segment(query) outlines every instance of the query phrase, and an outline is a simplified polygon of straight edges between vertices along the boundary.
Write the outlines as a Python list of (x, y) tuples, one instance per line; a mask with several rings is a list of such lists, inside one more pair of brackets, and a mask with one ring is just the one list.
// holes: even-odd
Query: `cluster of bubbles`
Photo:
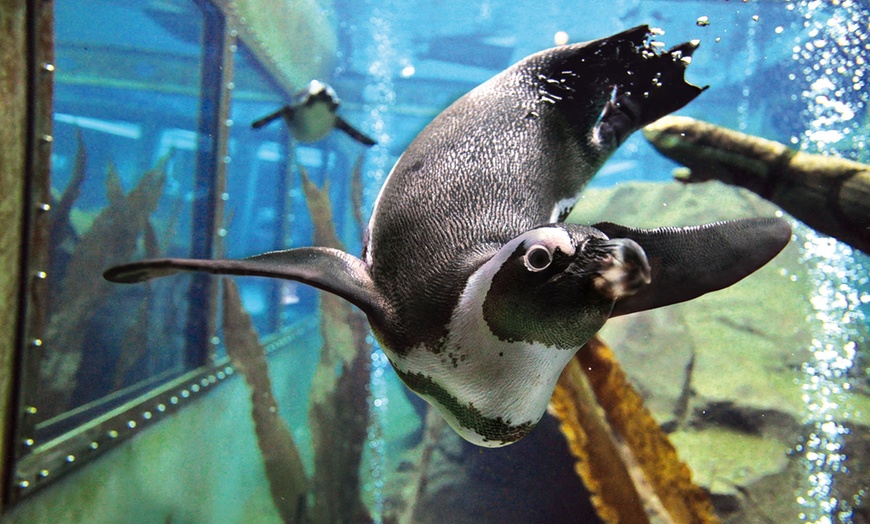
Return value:
[(870, 94), (867, 58), (870, 54), (870, 10), (852, 0), (804, 1), (786, 5), (789, 10), (798, 9), (802, 16), (805, 33), (795, 39), (792, 51), (798, 66), (796, 73), (791, 74), (789, 79), (805, 81), (807, 86), (801, 96), (808, 101), (805, 118), (809, 121), (803, 136), (792, 137), (791, 141), (803, 149), (824, 154), (834, 144), (841, 151), (860, 151), (867, 146), (868, 136), (866, 125), (856, 121), (856, 116), (864, 113)]
[[(377, 143), (367, 154), (364, 176), (364, 205), (370, 210), (394, 160), (389, 156), (389, 109), (395, 102), (396, 97), (393, 74), (397, 54), (393, 46), (392, 13), (390, 2), (376, 2), (366, 1), (366, 5), (370, 10), (367, 39), (365, 60), (368, 64), (369, 80), (364, 88), (363, 95), (367, 112), (367, 126)], [(371, 513), (375, 522), (381, 522), (386, 509), (384, 491), (387, 472), (387, 455), (384, 428), (388, 412), (387, 376), (390, 368), (389, 359), (370, 334), (368, 340), (372, 347), (369, 398), (370, 421), (367, 431), (368, 448), (366, 452), (368, 471), (363, 487), (372, 502)]]
[[(745, 79), (751, 78), (755, 70), (755, 64), (758, 62), (759, 54), (757, 41), (758, 33), (757, 25), (754, 20), (749, 23), (747, 30), (746, 45), (746, 54), (745, 67), (743, 73)], [(738, 103), (737, 111), (738, 115), (738, 129), (743, 132), (748, 132), (753, 108), (750, 106), (753, 94), (749, 82), (744, 82), (741, 91), (741, 97)]]
[(803, 454), (807, 485), (797, 493), (797, 501), (802, 507), (801, 519), (808, 522), (831, 524), (835, 515), (841, 523), (852, 522), (853, 508), (860, 503), (860, 493), (850, 500), (837, 498), (834, 489), (837, 475), (855, 474), (864, 475), (858, 471), (849, 471), (849, 458), (843, 451), (843, 439), (851, 431), (839, 421), (848, 420), (853, 409), (848, 403), (847, 397), (851, 386), (849, 375), (855, 365), (858, 347), (856, 341), (860, 336), (857, 327), (864, 324), (867, 320), (861, 306), (870, 302), (870, 293), (862, 293), (858, 290), (870, 283), (870, 277), (853, 250), (848, 246), (806, 228), (803, 232), (806, 238), (801, 262), (807, 266), (813, 295), (810, 300), (811, 312), (807, 320), (813, 327), (814, 337), (811, 344), (812, 359), (801, 366), (806, 380), (801, 384), (802, 398), (807, 407), (803, 423), (811, 430), (803, 444), (797, 446), (796, 452)]
[(366, 58), (368, 65), (369, 81), (363, 90), (364, 103), (368, 111), (367, 119), (369, 127), (377, 143), (368, 154), (367, 161), (365, 202), (370, 209), (387, 175), (392, 164), (388, 146), (392, 138), (388, 132), (390, 108), (395, 105), (396, 95), (393, 74), (398, 58), (393, 43), (390, 2), (382, 2), (372, 7), (368, 25), (370, 35)]
[(387, 470), (386, 457), (386, 447), (383, 432), (384, 422), (387, 416), (389, 399), (387, 393), (387, 387), (386, 376), (390, 366), (388, 359), (384, 352), (379, 348), (370, 334), (368, 341), (374, 348), (371, 357), (371, 373), (369, 387), (370, 394), (369, 399), (370, 421), (367, 431), (369, 475), (362, 489), (371, 493), (373, 503), (372, 516), (376, 522), (380, 522), (385, 509), (384, 502), (384, 487)]
[[(843, 449), (844, 441), (850, 430), (841, 422), (848, 420), (852, 409), (845, 400), (851, 386), (847, 376), (856, 364), (858, 328), (868, 321), (862, 307), (870, 301), (870, 294), (857, 291), (868, 284), (867, 270), (863, 268), (858, 254), (846, 245), (806, 229), (802, 262), (808, 269), (813, 295), (810, 299), (811, 311), (807, 321), (813, 326), (812, 359), (803, 364), (802, 398), (807, 407), (804, 422), (810, 432), (795, 450), (804, 457), (805, 483), (795, 495), (802, 510), (800, 517), (803, 521), (824, 524), (853, 522), (854, 508), (861, 503), (862, 493), (838, 495), (836, 486), (839, 476), (867, 473), (849, 470), (849, 458)], [(802, 135), (792, 137), (791, 141), (805, 151), (824, 154), (836, 152), (848, 156), (865, 148), (868, 134), (867, 124), (857, 117), (865, 113), (868, 99), (866, 56), (870, 50), (870, 28), (867, 8), (852, 0), (804, 0), (786, 5), (802, 15), (803, 32), (795, 41), (792, 51), (797, 67), (789, 79), (806, 83), (801, 96), (807, 103), (803, 118), (806, 125)]]

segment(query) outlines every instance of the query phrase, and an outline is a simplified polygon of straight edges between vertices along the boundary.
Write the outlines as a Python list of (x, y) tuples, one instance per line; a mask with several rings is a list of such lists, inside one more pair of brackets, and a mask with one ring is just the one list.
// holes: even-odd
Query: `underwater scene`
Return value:
[(535, 0), (284, 0), (53, 0), (52, 73), (49, 200), (37, 204), (44, 248), (28, 254), (43, 265), (44, 293), (28, 297), (27, 309), (41, 318), (30, 330), (19, 399), (27, 407), (17, 422), (9, 522), (300, 523), (870, 523), (870, 4), (865, 0)]

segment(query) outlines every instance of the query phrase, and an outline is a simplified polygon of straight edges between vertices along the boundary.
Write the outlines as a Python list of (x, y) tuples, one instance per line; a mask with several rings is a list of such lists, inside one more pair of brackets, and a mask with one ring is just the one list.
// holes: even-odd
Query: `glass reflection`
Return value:
[[(179, 1), (144, 4), (68, 0), (55, 3), (56, 65), (54, 128), (51, 179), (52, 203), (47, 328), (39, 378), (36, 441), (45, 441), (185, 371), (187, 349), (198, 337), (186, 341), (188, 279), (131, 288), (113, 286), (101, 279), (101, 269), (122, 261), (149, 256), (191, 256), (191, 231), (204, 226), (191, 223), (194, 206), (206, 204), (207, 195), (194, 187), (199, 141), (202, 70), (209, 16), (197, 3)], [(112, 23), (95, 23), (95, 17)]]

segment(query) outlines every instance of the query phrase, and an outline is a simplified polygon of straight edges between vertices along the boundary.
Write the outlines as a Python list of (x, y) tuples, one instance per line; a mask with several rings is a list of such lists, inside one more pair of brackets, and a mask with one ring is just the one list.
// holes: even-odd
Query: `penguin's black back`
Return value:
[[(469, 276), (501, 246), (527, 230), (551, 222), (556, 203), (576, 196), (618, 144), (616, 140), (597, 141), (592, 132), (615, 87), (627, 90), (630, 83), (652, 82), (646, 47), (647, 27), (640, 27), (606, 39), (549, 49), (526, 58), (459, 99), (434, 119), (410, 145), (392, 171), (377, 202), (370, 226), (367, 248), (373, 280), (394, 306), (402, 326), (413, 326), (398, 346), (427, 342), (433, 345), (445, 335), (449, 319)], [(682, 82), (683, 65), (678, 71), (680, 93), (669, 92), (664, 104), (656, 96), (644, 98), (645, 115), (639, 115), (629, 132), (687, 103), (701, 90)], [(671, 57), (655, 55), (666, 62), (658, 66), (670, 67)], [(659, 105), (659, 111), (645, 107)]]

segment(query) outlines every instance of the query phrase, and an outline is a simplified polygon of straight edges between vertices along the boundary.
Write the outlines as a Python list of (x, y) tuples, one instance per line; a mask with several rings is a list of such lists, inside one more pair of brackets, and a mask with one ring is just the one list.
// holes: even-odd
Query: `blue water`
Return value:
[[(325, 78), (342, 97), (341, 116), (379, 143), (368, 151), (336, 131), (314, 144), (295, 144), (280, 121), (255, 132), (248, 123), (287, 102), (286, 84), (271, 76), (241, 39), (233, 50), (234, 72), (228, 119), (217, 121), (220, 70), (213, 61), (221, 13), (206, 2), (160, 1), (148, 2), (56, 0), (56, 71), (51, 187), (57, 201), (74, 178), (77, 152), (86, 151), (85, 177), (67, 229), (54, 239), (50, 287), (58, 293), (74, 285), (66, 272), (75, 248), (99, 214), (110, 205), (114, 172), (124, 192), (131, 192), (146, 171), (162, 164), (165, 175), (162, 190), (127, 259), (149, 256), (239, 257), (311, 243), (314, 228), (300, 183), (302, 169), (319, 187), (327, 183), (336, 233), (349, 252), (358, 254), (363, 244), (353, 202), (352, 170), (363, 153), (361, 214), (366, 220), (384, 180), (406, 146), (429, 121), (456, 98), (523, 57), (562, 41), (577, 42), (599, 38), (642, 24), (663, 28), (667, 46), (694, 39), (702, 41), (686, 74), (689, 82), (710, 88), (678, 113), (788, 144), (796, 149), (868, 162), (870, 9), (865, 1), (719, 1), (465, 1), (337, 0), (321, 8), (339, 44)], [(812, 233), (799, 259), (814, 280), (807, 322), (815, 322), (810, 357), (800, 364), (807, 410), (788, 453), (809, 454), (795, 484), (782, 487), (804, 522), (868, 522), (867, 462), (854, 462), (839, 436), (867, 429), (867, 414), (853, 413), (860, 425), (846, 427), (842, 406), (825, 404), (828, 397), (856, 388), (868, 395), (867, 318), (870, 301), (866, 255)], [(220, 308), (208, 309), (209, 293), (186, 279), (149, 288), (114, 290), (101, 306), (102, 316), (81, 320), (83, 364), (74, 372), (74, 394), (41, 421), (42, 441), (57, 437), (81, 420), (54, 420), (70, 409), (98, 415), (146, 392), (152, 379), (161, 384), (184, 372), (225, 358), (221, 329), (208, 324)], [(402, 448), (389, 435), (411, 433), (394, 427), (420, 425), (383, 353), (376, 348), (372, 358), (370, 439), (362, 472), (366, 500), (376, 521), (391, 513), (390, 486)], [(309, 286), (241, 278), (241, 297), (263, 339), (318, 318), (318, 296)], [(668, 182), (676, 164), (656, 153), (638, 132), (619, 149), (589, 186), (604, 189), (631, 182)], [(117, 349), (135, 337), (138, 306), (144, 302), (148, 334), (133, 348), (136, 360), (124, 363)], [(49, 313), (56, 316), (68, 305), (55, 299)], [(99, 262), (105, 266), (127, 260), (108, 258)], [(225, 149), (214, 149), (225, 134)]]

